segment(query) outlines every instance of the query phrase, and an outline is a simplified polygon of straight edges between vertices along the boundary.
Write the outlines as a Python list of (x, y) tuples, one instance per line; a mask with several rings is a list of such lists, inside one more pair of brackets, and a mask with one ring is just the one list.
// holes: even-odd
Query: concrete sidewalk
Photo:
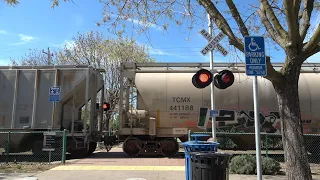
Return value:
[[(36, 175), (39, 173), (0, 173), (0, 180), (19, 180), (23, 179), (25, 180), (29, 179), (27, 180), (31, 179), (30, 180), (32, 179), (33, 180), (37, 179)], [(33, 177), (31, 178), (28, 177)]]
[[(14, 174), (10, 174), (0, 173), (0, 180), (33, 180), (37, 179), (42, 180), (97, 180), (105, 179), (112, 180), (185, 180), (185, 171), (181, 170), (177, 167), (172, 170), (156, 170), (151, 168), (150, 166), (150, 170), (105, 170), (101, 168), (98, 170), (89, 170), (85, 168), (76, 170), (62, 170), (54, 169), (39, 173)], [(229, 180), (255, 180), (257, 179), (256, 175), (245, 175), (229, 174)], [(264, 175), (263, 178), (265, 180), (286, 180), (285, 176), (281, 175), (276, 176)], [(320, 175), (314, 176), (313, 177), (314, 180), (320, 180)]]
[[(48, 171), (41, 173), (36, 176), (41, 180), (58, 180), (56, 179), (63, 180), (88, 180), (86, 179), (95, 180), (107, 179), (110, 180), (185, 180), (185, 172), (179, 171), (96, 171), (91, 171)], [(230, 174), (229, 177), (230, 180), (255, 180), (258, 178), (254, 175), (244, 175)], [(263, 176), (263, 179), (278, 180), (286, 180), (285, 176)], [(316, 177), (312, 177), (316, 180), (320, 180), (320, 176)]]
[[(169, 171), (171, 170), (166, 171), (162, 170), (158, 171), (153, 170), (149, 171), (127, 171), (129, 170), (124, 171), (116, 170), (114, 171), (108, 170), (54, 170), (51, 170), (44, 172), (34, 176), (37, 177), (41, 180), (87, 180), (87, 179), (94, 180), (108, 179), (109, 180), (185, 180), (185, 171)], [(242, 175), (230, 174), (229, 177), (230, 180), (255, 180), (258, 178), (254, 175)], [(281, 175), (277, 176), (273, 176), (265, 175), (262, 179), (269, 180), (286, 180), (285, 176)], [(320, 180), (320, 176), (314, 176), (313, 178), (316, 180)]]

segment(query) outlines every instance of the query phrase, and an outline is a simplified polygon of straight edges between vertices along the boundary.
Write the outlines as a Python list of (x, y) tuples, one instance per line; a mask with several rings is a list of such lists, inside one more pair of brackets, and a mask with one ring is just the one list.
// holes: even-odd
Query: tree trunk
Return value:
[[(308, 160), (307, 152), (305, 146), (303, 135), (303, 131), (301, 123), (301, 118), (299, 98), (298, 87), (298, 82), (299, 76), (297, 72), (295, 79), (288, 82), (283, 82), (283, 84), (274, 85), (278, 100), (280, 116), (281, 116), (281, 128), (283, 144), (284, 152), (284, 156), (286, 164), (286, 175), (288, 180), (312, 180), (311, 172)], [(296, 75), (290, 74), (294, 76)]]

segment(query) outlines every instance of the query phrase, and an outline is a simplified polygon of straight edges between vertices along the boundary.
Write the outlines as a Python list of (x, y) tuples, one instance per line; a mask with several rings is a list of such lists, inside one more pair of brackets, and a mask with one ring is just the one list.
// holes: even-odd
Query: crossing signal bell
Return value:
[(213, 80), (214, 85), (219, 89), (225, 89), (231, 86), (234, 82), (234, 76), (232, 72), (228, 70), (224, 70), (220, 71), (213, 79), (213, 74), (209, 71), (205, 69), (201, 69), (193, 76), (192, 81), (193, 85), (197, 88), (202, 89), (206, 87), (212, 83)]

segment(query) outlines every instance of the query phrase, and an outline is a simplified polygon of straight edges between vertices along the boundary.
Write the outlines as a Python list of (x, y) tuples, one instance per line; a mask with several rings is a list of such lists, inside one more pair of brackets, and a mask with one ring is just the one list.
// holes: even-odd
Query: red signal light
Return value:
[(219, 72), (214, 78), (214, 84), (217, 88), (221, 89), (225, 89), (231, 86), (234, 82), (234, 76), (232, 72), (228, 70), (223, 70)]
[(199, 80), (203, 83), (208, 82), (208, 81), (210, 77), (210, 75), (206, 73), (202, 73), (201, 75), (200, 73)]
[(226, 83), (230, 82), (230, 78), (228, 74), (225, 74), (222, 79), (224, 83)]
[(209, 71), (205, 69), (202, 69), (200, 70), (195, 74), (194, 75), (192, 78), (192, 82), (195, 87), (201, 89), (206, 87), (211, 83), (213, 79), (212, 77), (212, 73)]
[(110, 110), (110, 104), (106, 102), (104, 102), (103, 105), (103, 110), (106, 111)]

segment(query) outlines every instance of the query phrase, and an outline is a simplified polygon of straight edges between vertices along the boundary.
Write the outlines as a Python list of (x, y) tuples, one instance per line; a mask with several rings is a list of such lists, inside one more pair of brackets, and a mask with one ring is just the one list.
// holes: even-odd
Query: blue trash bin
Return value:
[(183, 143), (185, 155), (185, 162), (186, 176), (186, 180), (192, 180), (191, 172), (190, 157), (187, 152), (217, 152), (219, 144), (218, 142), (212, 142), (200, 141), (196, 138), (199, 137), (209, 136), (211, 135), (203, 134), (194, 134), (190, 136), (195, 138), (196, 139), (192, 141), (188, 141), (184, 143)]

